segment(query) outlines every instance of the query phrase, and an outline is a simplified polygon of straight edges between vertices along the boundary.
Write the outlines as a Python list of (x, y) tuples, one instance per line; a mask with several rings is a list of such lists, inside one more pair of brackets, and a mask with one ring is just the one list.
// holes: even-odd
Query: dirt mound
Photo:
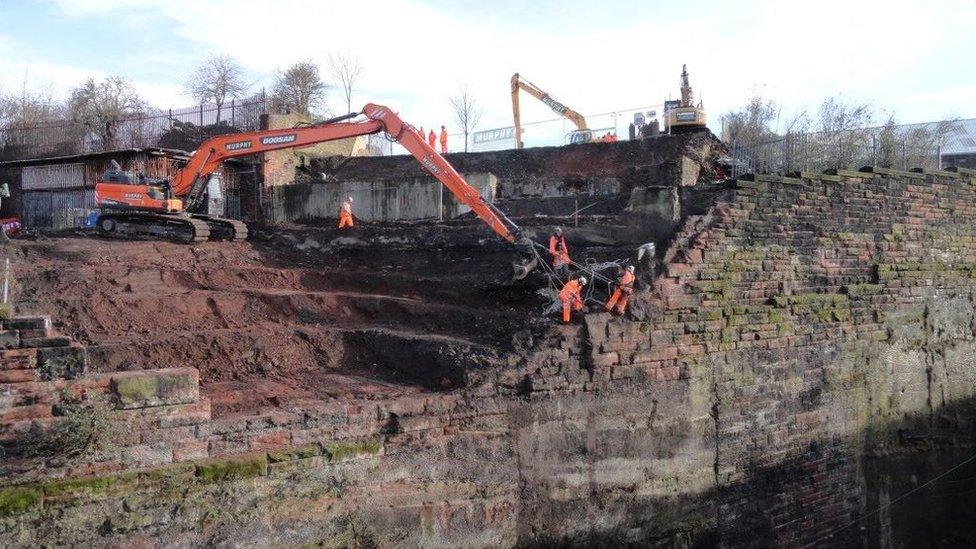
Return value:
[[(121, 241), (79, 237), (16, 241), (10, 248), (16, 281), (14, 295), (21, 310), (51, 315), (59, 330), (88, 345), (93, 369), (102, 371), (189, 366), (197, 368), (219, 414), (301, 399), (448, 389), (466, 384), (468, 373), (489, 367), (512, 346), (513, 334), (546, 320), (539, 318), (540, 300), (532, 284), (508, 284), (512, 251), (474, 236), (470, 228), (460, 227), (453, 247), (448, 233), (433, 238), (430, 227), (416, 230), (396, 246), (377, 244), (392, 237), (372, 235), (371, 245), (336, 247), (306, 245), (309, 241), (334, 242), (334, 230), (277, 231), (274, 237), (247, 243), (213, 242), (190, 246), (155, 241)], [(240, 389), (252, 383), (261, 389), (251, 393)], [(402, 234), (405, 229), (389, 229), (390, 235)]]

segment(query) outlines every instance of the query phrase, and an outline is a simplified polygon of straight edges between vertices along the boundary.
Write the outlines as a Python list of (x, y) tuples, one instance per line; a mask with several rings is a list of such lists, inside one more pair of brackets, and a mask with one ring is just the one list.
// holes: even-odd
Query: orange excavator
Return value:
[[(391, 139), (400, 143), (418, 160), (425, 170), (435, 177), (497, 234), (508, 242), (515, 243), (521, 239), (520, 229), (502, 213), (482, 198), (478, 190), (469, 185), (451, 165), (427, 143), (426, 138), (389, 108), (368, 103), (360, 113), (353, 113), (319, 123), (290, 128), (222, 135), (208, 139), (191, 156), (188, 162), (169, 180), (147, 180), (117, 169), (107, 171), (95, 187), (96, 201), (101, 211), (98, 220), (98, 228), (105, 233), (156, 235), (189, 243), (211, 239), (242, 240), (247, 237), (247, 227), (242, 222), (202, 213), (206, 203), (207, 189), (218, 176), (218, 167), (227, 159), (271, 151), (312, 145), (323, 142), (383, 132)], [(348, 121), (364, 114), (365, 120)], [(526, 273), (533, 266), (524, 265)]]

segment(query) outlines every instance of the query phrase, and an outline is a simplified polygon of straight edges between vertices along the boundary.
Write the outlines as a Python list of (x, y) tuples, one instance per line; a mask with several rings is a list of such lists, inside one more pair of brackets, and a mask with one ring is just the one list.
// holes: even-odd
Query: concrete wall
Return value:
[[(372, 182), (310, 183), (281, 186), (272, 188), (272, 222), (318, 222), (335, 220), (342, 201), (348, 196), (354, 199), (353, 213), (356, 218), (364, 222), (383, 222), (456, 217), (470, 210), (466, 205), (460, 204), (450, 191), (437, 180), (425, 177), (408, 181), (390, 182)], [(468, 183), (479, 190), (483, 198), (492, 202), (497, 181), (492, 174), (465, 174)]]

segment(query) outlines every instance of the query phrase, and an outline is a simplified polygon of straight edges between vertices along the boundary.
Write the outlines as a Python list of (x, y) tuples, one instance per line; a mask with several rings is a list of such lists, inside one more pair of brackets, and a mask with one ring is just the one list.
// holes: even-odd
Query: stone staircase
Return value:
[(50, 318), (45, 316), (24, 316), (0, 321), (0, 400), (0, 442), (14, 440), (28, 431), (34, 422), (43, 426), (51, 421), (54, 406), (58, 400), (58, 384), (49, 382), (62, 379), (74, 379), (83, 376), (87, 367), (86, 348), (68, 337), (57, 335), (51, 325)]

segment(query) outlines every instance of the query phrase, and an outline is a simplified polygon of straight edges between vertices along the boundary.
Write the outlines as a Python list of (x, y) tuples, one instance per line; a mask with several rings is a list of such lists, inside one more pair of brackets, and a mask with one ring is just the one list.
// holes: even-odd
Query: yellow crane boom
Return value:
[(516, 147), (520, 149), (524, 146), (521, 138), (519, 93), (520, 89), (525, 91), (545, 104), (558, 114), (568, 119), (575, 124), (576, 128), (571, 137), (571, 143), (583, 143), (592, 141), (592, 132), (588, 127), (585, 119), (581, 114), (558, 101), (532, 83), (520, 77), (519, 73), (514, 73), (511, 79), (511, 89)]

